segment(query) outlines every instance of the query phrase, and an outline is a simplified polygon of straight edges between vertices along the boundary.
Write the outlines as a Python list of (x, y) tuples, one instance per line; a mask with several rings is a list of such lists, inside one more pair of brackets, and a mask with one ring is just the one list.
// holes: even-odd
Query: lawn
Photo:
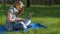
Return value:
[[(28, 13), (33, 12), (34, 12), (34, 14), (31, 19), (33, 21), (31, 22), (40, 23), (45, 25), (49, 28), (43, 29), (45, 28), (34, 29), (36, 30), (31, 30), (27, 32), (21, 32), (23, 31), (19, 32), (13, 32), (15, 31), (11, 32), (5, 32), (2, 34), (60, 34), (60, 5), (59, 7), (57, 6), (43, 6), (45, 7), (41, 6), (43, 7), (39, 6), (41, 7), (31, 6), (33, 7), (27, 8), (25, 6), (25, 13), (20, 16), (23, 18), (25, 18), (26, 17)], [(5, 25), (6, 17), (7, 12), (9, 7), (7, 6), (8, 7), (4, 7), (0, 8), (1, 9), (0, 12), (0, 25)], [(1, 6), (0, 5), (0, 7), (1, 7)]]

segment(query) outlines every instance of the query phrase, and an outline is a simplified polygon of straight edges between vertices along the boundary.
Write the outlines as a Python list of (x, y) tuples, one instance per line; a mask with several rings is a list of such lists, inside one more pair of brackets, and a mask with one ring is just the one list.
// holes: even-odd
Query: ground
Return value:
[[(34, 12), (34, 14), (31, 19), (32, 21), (33, 22), (38, 23), (36, 22), (43, 24), (47, 26), (49, 28), (43, 29), (45, 28), (34, 29), (36, 30), (31, 30), (27, 32), (21, 32), (23, 31), (19, 32), (13, 32), (15, 31), (11, 32), (5, 32), (2, 34), (60, 34), (60, 6), (39, 6), (41, 7), (35, 6), (31, 6), (33, 7), (27, 8), (25, 6), (25, 13), (20, 16), (20, 17), (25, 18), (26, 17), (28, 13), (33, 12)], [(5, 25), (6, 17), (7, 12), (9, 7), (7, 6), (5, 7), (0, 8), (1, 9), (0, 12), (0, 25)], [(0, 7), (1, 7), (1, 6), (0, 5)]]

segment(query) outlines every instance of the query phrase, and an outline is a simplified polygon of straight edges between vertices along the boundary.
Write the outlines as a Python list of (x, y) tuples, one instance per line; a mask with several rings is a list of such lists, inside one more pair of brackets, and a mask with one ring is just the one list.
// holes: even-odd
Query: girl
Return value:
[(31, 22), (30, 18), (28, 18), (25, 20), (21, 18), (18, 18), (18, 16), (22, 14), (24, 11), (24, 4), (20, 1), (16, 1), (13, 6), (13, 7), (10, 8), (8, 12), (6, 22), (6, 26), (5, 26), (7, 30), (11, 30), (10, 31), (12, 30), (21, 28), (23, 25), (23, 29), (26, 29), (27, 27)]

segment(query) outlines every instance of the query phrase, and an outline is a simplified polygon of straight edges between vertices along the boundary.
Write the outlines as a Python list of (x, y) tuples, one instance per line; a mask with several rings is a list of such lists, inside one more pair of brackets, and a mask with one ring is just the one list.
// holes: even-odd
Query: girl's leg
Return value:
[(23, 25), (24, 29), (27, 28), (27, 27), (24, 22), (20, 21), (21, 24)]
[(31, 22), (31, 20), (25, 20), (25, 22), (21, 21), (19, 22), (23, 25), (24, 29), (28, 28), (26, 27), (29, 26)]
[(12, 31), (13, 29), (13, 24), (11, 23), (6, 23), (6, 24), (5, 28), (9, 31)]
[(16, 22), (14, 25), (14, 27), (15, 29), (20, 28), (25, 28), (23, 29), (27, 28), (25, 24), (23, 23), (25, 22), (19, 21), (21, 22)]
[(25, 20), (25, 22), (21, 21), (20, 22), (16, 22), (14, 25), (16, 26), (13, 27), (18, 28), (20, 28), (22, 25), (25, 30), (29, 24), (30, 26), (31, 20)]

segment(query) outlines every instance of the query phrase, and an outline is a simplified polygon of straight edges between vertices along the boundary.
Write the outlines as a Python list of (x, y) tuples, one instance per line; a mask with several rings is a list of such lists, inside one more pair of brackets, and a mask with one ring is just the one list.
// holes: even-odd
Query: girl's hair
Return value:
[(18, 14), (16, 15), (18, 15), (24, 12), (24, 6), (22, 1), (16, 1), (13, 6), (16, 7), (17, 4), (20, 5), (22, 4), (23, 5), (21, 9), (22, 10), (19, 10)]
[(13, 6), (16, 7), (17, 4), (20, 5), (22, 4), (24, 6), (22, 1), (16, 1)]

